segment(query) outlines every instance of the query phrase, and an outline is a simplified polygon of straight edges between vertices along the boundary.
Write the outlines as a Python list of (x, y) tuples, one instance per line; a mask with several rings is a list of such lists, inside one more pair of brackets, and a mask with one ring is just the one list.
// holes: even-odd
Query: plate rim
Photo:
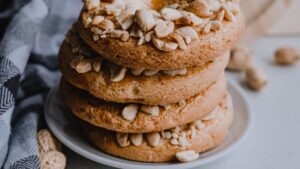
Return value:
[[(247, 116), (247, 123), (243, 132), (234, 142), (227, 147), (215, 154), (207, 157), (202, 158), (201, 160), (197, 160), (186, 163), (178, 163), (170, 164), (162, 166), (157, 163), (152, 163), (158, 165), (143, 165), (143, 162), (138, 162), (141, 164), (136, 164), (126, 163), (100, 156), (95, 157), (97, 156), (93, 153), (88, 152), (90, 151), (85, 150), (79, 146), (77, 146), (70, 140), (64, 137), (61, 130), (57, 129), (60, 127), (55, 127), (51, 121), (54, 121), (48, 112), (49, 106), (48, 106), (55, 91), (58, 90), (58, 85), (54, 86), (49, 92), (47, 96), (46, 101), (44, 105), (44, 114), (45, 120), (49, 128), (55, 136), (60, 141), (67, 147), (78, 154), (84, 157), (97, 163), (104, 164), (104, 165), (119, 168), (125, 168), (123, 167), (134, 169), (140, 169), (141, 167), (144, 169), (152, 169), (159, 168), (163, 167), (164, 169), (181, 168), (191, 168), (203, 165), (219, 159), (235, 149), (235, 148), (239, 146), (245, 139), (249, 134), (252, 127), (253, 120), (254, 116), (249, 105), (248, 99), (242, 89), (237, 85), (228, 81), (228, 89), (233, 89), (243, 100), (246, 110), (248, 110), (246, 114)], [(121, 159), (121, 158), (113, 156), (113, 157)], [(150, 162), (146, 164), (151, 164)], [(166, 163), (161, 163), (164, 164)]]

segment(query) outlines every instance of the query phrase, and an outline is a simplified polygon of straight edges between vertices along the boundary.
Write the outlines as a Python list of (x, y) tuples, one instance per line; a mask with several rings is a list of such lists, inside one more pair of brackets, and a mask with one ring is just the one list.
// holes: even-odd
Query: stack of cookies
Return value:
[(224, 73), (229, 57), (229, 50), (237, 42), (244, 27), (243, 16), (236, 1), (230, 0), (86, 0), (78, 21), (73, 26), (67, 35), (61, 47), (59, 55), (60, 66), (63, 76), (61, 81), (60, 90), (65, 102), (75, 116), (82, 121), (82, 129), (91, 143), (102, 151), (112, 155), (131, 160), (147, 162), (163, 162), (177, 160), (184, 162), (195, 160), (201, 153), (217, 146), (225, 139), (233, 118), (232, 100), (227, 91), (226, 80)]

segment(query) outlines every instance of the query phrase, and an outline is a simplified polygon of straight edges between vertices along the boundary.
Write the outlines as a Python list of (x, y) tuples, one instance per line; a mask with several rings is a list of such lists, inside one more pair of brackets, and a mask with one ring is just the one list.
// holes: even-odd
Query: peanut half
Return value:
[(300, 52), (293, 48), (289, 47), (282, 47), (277, 49), (274, 56), (275, 60), (276, 63), (282, 65), (290, 65), (296, 63), (297, 60), (300, 59)]
[(267, 83), (267, 79), (265, 73), (260, 69), (253, 67), (247, 68), (245, 77), (246, 79), (246, 83), (251, 89), (256, 90), (260, 90), (264, 87), (265, 87)]
[(129, 104), (129, 105), (125, 107), (122, 111), (122, 114), (123, 118), (129, 121), (131, 121), (135, 119), (138, 112), (138, 110), (139, 106), (135, 104)]
[(176, 154), (176, 158), (179, 160), (177, 161), (184, 162), (189, 162), (195, 160), (199, 158), (199, 154), (197, 153), (193, 150), (188, 150), (186, 151), (177, 152)]

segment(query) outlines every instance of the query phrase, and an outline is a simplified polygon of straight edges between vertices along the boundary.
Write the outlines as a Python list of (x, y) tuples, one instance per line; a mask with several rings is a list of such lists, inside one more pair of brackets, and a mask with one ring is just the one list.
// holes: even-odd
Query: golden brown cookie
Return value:
[(138, 111), (133, 116), (129, 116), (132, 119), (126, 118), (128, 115), (123, 113), (123, 109), (129, 104), (121, 104), (103, 101), (95, 98), (85, 92), (84, 92), (73, 87), (63, 80), (61, 83), (61, 94), (63, 95), (65, 103), (68, 105), (75, 116), (96, 126), (116, 131), (123, 132), (138, 133), (154, 131), (158, 131), (174, 127), (178, 125), (184, 124), (192, 121), (207, 114), (214, 109), (223, 98), (227, 91), (225, 75), (223, 75), (213, 84), (205, 90), (204, 90), (199, 94), (179, 103), (172, 104), (166, 108), (159, 106), (159, 112), (156, 114), (151, 114), (145, 113), (141, 106), (145, 106), (140, 104)]
[[(134, 134), (118, 133), (93, 126), (85, 123), (83, 126), (84, 132), (92, 143), (94, 145), (101, 150), (112, 155), (131, 160), (146, 162), (161, 162), (174, 161), (176, 153), (186, 150), (193, 150), (199, 153), (206, 151), (215, 147), (222, 143), (226, 136), (233, 119), (233, 112), (232, 101), (229, 94), (216, 109), (212, 113), (213, 117), (195, 121), (196, 122), (158, 133), (148, 133), (141, 135)], [(171, 132), (171, 136), (167, 136), (170, 134)]]
[[(111, 74), (109, 70), (111, 64), (104, 61), (99, 72), (91, 71), (84, 73), (79, 73), (70, 66), (71, 62), (77, 55), (72, 52), (72, 43), (80, 44), (81, 48), (86, 48), (76, 33), (70, 33), (70, 35), (62, 45), (59, 54), (59, 62), (61, 71), (65, 79), (74, 86), (87, 91), (93, 95), (104, 100), (122, 103), (137, 103), (153, 105), (164, 105), (178, 102), (181, 100), (186, 99), (196, 94), (205, 89), (217, 79), (223, 72), (227, 64), (229, 57), (229, 52), (214, 59), (214, 61), (209, 62), (201, 66), (188, 68), (186, 74), (182, 75), (171, 76), (160, 73), (150, 76), (134, 76), (128, 71), (122, 81), (116, 82), (112, 82), (110, 78)], [(79, 49), (77, 47), (73, 49)]]
[[(243, 15), (240, 11), (235, 17), (232, 22), (222, 21), (219, 30), (203, 34), (198, 31), (198, 40), (190, 42), (186, 49), (181, 49), (177, 48), (176, 50), (168, 51), (161, 51), (151, 43), (147, 43), (138, 46), (137, 44), (140, 39), (132, 38), (131, 37), (125, 42), (119, 39), (111, 38), (106, 34), (104, 39), (99, 38), (95, 41), (93, 32), (89, 29), (85, 28), (84, 24), (82, 20), (83, 16), (81, 15), (77, 25), (79, 33), (84, 41), (91, 47), (105, 58), (119, 65), (129, 68), (136, 68), (157, 69), (161, 70), (170, 69), (175, 69), (201, 65), (206, 63), (221, 55), (232, 47), (238, 40), (244, 28), (244, 19)], [(201, 25), (199, 29), (211, 29), (211, 25), (214, 25), (214, 23), (209, 23), (210, 25)]]

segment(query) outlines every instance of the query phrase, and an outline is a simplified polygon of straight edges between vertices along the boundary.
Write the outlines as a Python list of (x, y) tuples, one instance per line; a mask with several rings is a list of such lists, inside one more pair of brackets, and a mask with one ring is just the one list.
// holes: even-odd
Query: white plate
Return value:
[(62, 102), (61, 97), (58, 91), (58, 86), (52, 89), (49, 94), (45, 104), (45, 119), (50, 129), (57, 138), (66, 146), (77, 153), (93, 161), (117, 168), (146, 169), (176, 169), (191, 168), (202, 165), (217, 159), (223, 156), (234, 148), (240, 142), (244, 139), (250, 128), (252, 119), (249, 107), (242, 93), (237, 86), (229, 85), (229, 91), (232, 96), (234, 102), (235, 118), (229, 133), (225, 141), (217, 147), (209, 151), (200, 154), (200, 158), (194, 161), (187, 163), (144, 163), (127, 160), (112, 156), (102, 152), (93, 147), (83, 135), (77, 121)]

